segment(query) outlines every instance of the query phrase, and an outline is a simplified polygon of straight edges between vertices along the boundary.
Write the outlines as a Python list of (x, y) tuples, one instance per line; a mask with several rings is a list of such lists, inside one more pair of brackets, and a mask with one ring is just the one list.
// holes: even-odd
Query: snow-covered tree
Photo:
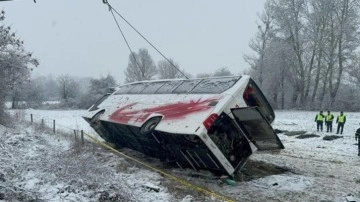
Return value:
[(102, 77), (98, 79), (90, 79), (89, 86), (87, 92), (83, 94), (81, 99), (79, 108), (87, 108), (89, 107), (96, 102), (96, 101), (107, 93), (112, 92), (114, 86), (115, 87), (116, 86), (116, 82), (114, 78), (114, 77), (109, 74), (105, 77)]
[[(288, 96), (284, 98), (290, 101), (292, 107), (296, 107), (312, 109), (327, 106), (334, 108), (338, 106), (336, 102), (338, 90), (342, 90), (339, 86), (348, 87), (346, 84), (348, 78), (343, 74), (346, 72), (351, 72), (356, 75), (356, 67), (354, 70), (354, 55), (358, 54), (360, 43), (360, 28), (359, 24), (360, 18), (360, 4), (354, 0), (268, 0), (266, 4), (264, 14), (260, 16), (260, 22), (258, 32), (250, 44), (255, 54), (245, 56), (246, 61), (249, 63), (252, 69), (251, 74), (260, 85), (271, 92), (265, 93), (272, 96), (275, 103), (276, 93), (273, 88), (267, 88), (271, 83), (271, 87), (279, 81), (272, 76), (274, 72), (282, 72), (283, 65), (269, 67), (273, 64), (284, 64), (279, 61), (286, 60), (288, 72), (284, 85), (288, 87)], [(281, 49), (286, 50), (286, 54), (279, 54)], [(273, 78), (274, 84), (268, 81)], [(267, 85), (261, 85), (267, 81)]]
[[(174, 62), (173, 59), (170, 59), (171, 63), (172, 63), (171, 65), (167, 60), (162, 60), (158, 62), (158, 68), (159, 78), (162, 79), (182, 78), (184, 77), (180, 71), (179, 73), (179, 65)], [(174, 67), (172, 64), (173, 64), (177, 67)]]
[(11, 96), (11, 98), (14, 102), (17, 101), (18, 91), (20, 86), (29, 79), (30, 69), (29, 65), (37, 66), (39, 64), (38, 60), (33, 58), (32, 54), (26, 51), (24, 47), (24, 43), (20, 39), (13, 31), (12, 33), (11, 27), (4, 24), (5, 12), (1, 10), (0, 17), (0, 79), (0, 123), (4, 122), (3, 118), (5, 115), (3, 109), (6, 96)]
[(229, 76), (233, 75), (229, 69), (227, 68), (229, 67), (222, 67), (220, 68), (215, 70), (214, 73), (200, 73), (196, 75), (196, 78), (204, 78), (218, 76)]
[(102, 77), (98, 79), (90, 79), (90, 81), (89, 92), (94, 95), (99, 95), (101, 96), (109, 92), (110, 90), (110, 88), (115, 87), (116, 83), (116, 82), (113, 76), (109, 74), (105, 77)]
[(61, 75), (57, 78), (59, 90), (58, 88), (58, 90), (60, 97), (65, 103), (69, 102), (70, 99), (74, 99), (77, 95), (79, 91), (78, 92), (79, 86), (77, 83), (75, 79), (68, 75)]
[(126, 82), (130, 82), (148, 80), (152, 79), (157, 73), (157, 70), (155, 65), (154, 62), (149, 54), (147, 49), (139, 49), (139, 53), (133, 53), (129, 55), (129, 61), (126, 71), (125, 69), (125, 73), (126, 79), (125, 77)]
[(245, 55), (245, 59), (247, 63), (249, 63), (253, 71), (253, 74), (254, 78), (258, 83), (260, 87), (262, 87), (266, 68), (265, 62), (264, 62), (267, 51), (265, 51), (268, 47), (269, 43), (270, 43), (273, 36), (272, 20), (271, 10), (268, 8), (270, 4), (266, 2), (265, 8), (266, 8), (263, 14), (259, 16), (260, 20), (260, 23), (258, 23), (258, 31), (255, 36), (250, 42), (249, 45), (251, 49), (255, 52), (255, 55)]
[(58, 84), (55, 77), (56, 76), (50, 75), (46, 76), (39, 76), (31, 79), (31, 82), (35, 83), (33, 84), (40, 87), (38, 88), (41, 88), (43, 96), (48, 100), (46, 101), (52, 101), (59, 100), (59, 94), (57, 90), (58, 88)]
[(205, 78), (213, 76), (212, 75), (212, 73), (200, 73), (196, 75), (196, 78)]
[(218, 69), (214, 72), (213, 76), (229, 76), (233, 75), (229, 69), (228, 67), (223, 67)]
[(33, 81), (32, 81), (27, 85), (26, 86), (26, 92), (24, 93), (25, 99), (26, 102), (28, 107), (32, 108), (36, 108), (41, 107), (44, 101), (45, 101), (44, 90), (43, 86), (42, 86), (37, 83)]
[(360, 55), (356, 55), (353, 59), (354, 62), (353, 62), (351, 67), (348, 70), (348, 72), (352, 82), (353, 83), (359, 87), (360, 87)]

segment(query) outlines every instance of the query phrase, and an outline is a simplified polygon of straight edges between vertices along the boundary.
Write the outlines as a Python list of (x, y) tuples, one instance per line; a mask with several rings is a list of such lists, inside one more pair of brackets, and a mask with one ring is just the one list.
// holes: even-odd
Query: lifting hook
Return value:
[(108, 2), (108, 0), (103, 0), (103, 3), (107, 5), (108, 5), (109, 9), (110, 12), (112, 8), (111, 7), (111, 6)]

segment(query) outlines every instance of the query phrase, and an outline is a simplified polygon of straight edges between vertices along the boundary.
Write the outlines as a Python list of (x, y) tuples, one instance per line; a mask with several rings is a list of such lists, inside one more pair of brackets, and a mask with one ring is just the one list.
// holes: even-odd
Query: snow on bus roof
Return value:
[(190, 79), (182, 78), (164, 79), (145, 80), (143, 81), (136, 81), (129, 83), (122, 84), (117, 87), (119, 87), (127, 85), (137, 84), (142, 83), (153, 83), (158, 82), (175, 81), (194, 80), (211, 79), (229, 78), (239, 78), (245, 76), (249, 76), (247, 75), (236, 75), (232, 76), (217, 76), (213, 77), (195, 78), (188, 78)]
[(116, 95), (123, 94), (155, 94), (178, 93), (220, 93), (228, 89), (234, 85), (242, 76), (224, 76), (220, 77), (197, 78), (191, 79), (169, 79), (141, 81), (134, 82), (119, 86), (115, 93)]

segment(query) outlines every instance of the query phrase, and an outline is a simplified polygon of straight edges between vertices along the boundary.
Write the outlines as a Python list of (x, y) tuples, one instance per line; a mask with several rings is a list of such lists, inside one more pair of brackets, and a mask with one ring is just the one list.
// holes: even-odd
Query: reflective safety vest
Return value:
[(345, 115), (341, 115), (343, 116), (339, 115), (338, 118), (338, 123), (344, 123)]
[(323, 115), (319, 114), (317, 116), (317, 121), (323, 121)]
[(332, 114), (328, 114), (326, 117), (326, 121), (332, 121), (333, 119), (333, 115)]

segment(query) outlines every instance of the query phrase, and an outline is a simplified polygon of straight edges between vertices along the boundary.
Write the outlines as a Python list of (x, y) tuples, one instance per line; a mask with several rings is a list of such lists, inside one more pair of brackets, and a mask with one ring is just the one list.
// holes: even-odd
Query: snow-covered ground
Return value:
[[(343, 137), (330, 141), (322, 140), (327, 135), (336, 135), (336, 124), (333, 123), (333, 133), (326, 133), (326, 126), (322, 132), (317, 132), (314, 120), (317, 112), (297, 111), (276, 111), (277, 118), (274, 123), (274, 128), (292, 131), (307, 131), (307, 134), (315, 134), (321, 136), (307, 139), (298, 139), (294, 136), (278, 135), (286, 148), (279, 153), (258, 153), (252, 156), (251, 159), (262, 161), (290, 168), (291, 173), (285, 173), (280, 175), (270, 176), (243, 184), (247, 186), (260, 185), (252, 187), (258, 192), (257, 199), (271, 200), (302, 201), (346, 201), (352, 199), (351, 194), (356, 201), (360, 201), (360, 156), (357, 156), (358, 152), (358, 147), (355, 143), (355, 130), (360, 127), (360, 113), (344, 113), (347, 117), (347, 121), (344, 128)], [(334, 112), (335, 117), (340, 113)], [(273, 186), (275, 182), (277, 185)]]
[[(0, 128), (0, 195), (15, 197), (25, 200), (36, 199), (40, 201), (186, 201), (219, 201), (216, 198), (197, 193), (151, 170), (142, 167), (131, 161), (93, 145), (87, 144), (79, 150), (79, 145), (70, 138), (63, 135), (52, 135), (47, 132), (36, 130), (27, 124), (23, 124), (14, 129)], [(276, 129), (292, 131), (304, 131), (308, 134), (315, 134), (321, 137), (301, 139), (283, 134), (278, 134), (286, 149), (279, 152), (257, 152), (251, 156), (243, 174), (244, 180), (237, 181), (235, 185), (227, 185), (214, 180), (181, 175), (191, 182), (208, 188), (237, 201), (345, 201), (353, 200), (360, 201), (360, 161), (354, 136), (355, 131), (360, 125), (360, 113), (345, 113), (347, 120), (342, 137), (331, 141), (322, 140), (327, 135), (336, 135), (336, 124), (334, 124), (332, 133), (321, 132), (317, 132), (314, 119), (317, 112), (305, 111), (276, 111), (276, 119), (273, 125)], [(31, 113), (35, 122), (40, 123), (41, 119), (51, 126), (53, 119), (61, 127), (70, 129), (83, 130), (90, 134), (94, 133), (81, 116), (84, 111), (77, 110), (71, 111), (24, 110), (26, 111), (10, 111), (20, 119), (30, 120)], [(145, 187), (146, 183), (159, 188), (159, 193)], [(179, 174), (179, 169), (169, 169), (165, 171), (175, 174)], [(145, 160), (150, 160), (138, 154), (134, 154)], [(251, 174), (246, 176), (247, 172), (252, 170)], [(278, 172), (269, 171), (274, 169)]]

